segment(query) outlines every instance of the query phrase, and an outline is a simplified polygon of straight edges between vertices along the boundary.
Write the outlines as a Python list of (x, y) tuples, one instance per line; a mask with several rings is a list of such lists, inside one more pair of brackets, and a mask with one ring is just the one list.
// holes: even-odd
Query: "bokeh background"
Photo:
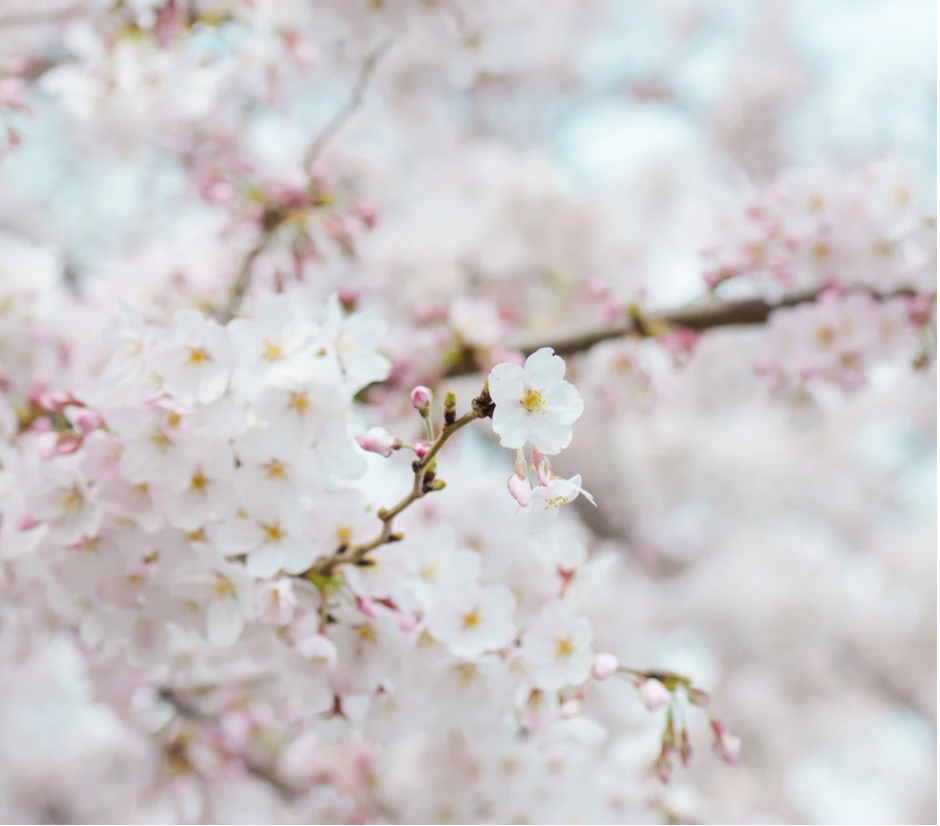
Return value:
[[(901, 158), (913, 172), (925, 214), (936, 214), (936, 4), (930, 0), (523, 0), (500, 3), (390, 2), (257, 3), (251, 27), (207, 25), (187, 54), (162, 63), (125, 54), (106, 85), (94, 85), (94, 31), (116, 4), (4, 1), (0, 6), (0, 60), (28, 60), (38, 78), (30, 116), (10, 116), (23, 143), (0, 164), (2, 252), (18, 279), (63, 279), (102, 306), (123, 298), (160, 303), (170, 282), (196, 303), (212, 304), (225, 289), (248, 244), (224, 209), (193, 192), (193, 166), (183, 162), (192, 133), (208, 138), (210, 161), (237, 134), (239, 156), (265, 181), (291, 182), (312, 135), (346, 104), (363, 57), (386, 36), (391, 42), (357, 111), (319, 158), (330, 179), (378, 214), (376, 228), (356, 239), (356, 258), (327, 254), (312, 268), (311, 291), (348, 290), (379, 304), (397, 325), (390, 351), (433, 345), (408, 328), (415, 308), (446, 306), (467, 339), (498, 344), (506, 322), (545, 332), (601, 320), (598, 290), (608, 299), (662, 309), (702, 299), (702, 248), (721, 237), (722, 219), (746, 197), (794, 169), (824, 182), (884, 157)], [(596, 548), (629, 557), (629, 574), (613, 584), (622, 594), (621, 634), (636, 666), (686, 672), (712, 693), (725, 721), (744, 740), (741, 765), (731, 768), (701, 755), (666, 788), (651, 791), (664, 822), (934, 823), (936, 796), (936, 376), (901, 359), (880, 364), (860, 391), (820, 386), (808, 400), (775, 395), (753, 368), (763, 331), (738, 328), (705, 333), (691, 358), (679, 368), (654, 347), (637, 347), (630, 372), (613, 383), (598, 350), (571, 362), (588, 406), (561, 469), (580, 473), (601, 507), (582, 512)], [(286, 22), (315, 29), (318, 50), (279, 77), (277, 94), (266, 98), (264, 67), (277, 63), (277, 46), (263, 36)], [(656, 757), (658, 723), (637, 714), (637, 750)], [(275, 276), (287, 255), (261, 258), (258, 278)], [(484, 439), (469, 439), (467, 450), (506, 464)], [(148, 14), (148, 2), (127, 2), (132, 14)]]

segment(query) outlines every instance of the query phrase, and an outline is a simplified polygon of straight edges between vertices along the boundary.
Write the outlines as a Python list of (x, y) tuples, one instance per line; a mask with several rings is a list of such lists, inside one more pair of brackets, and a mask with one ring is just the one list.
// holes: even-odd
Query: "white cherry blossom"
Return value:
[(504, 447), (521, 448), (528, 442), (545, 454), (554, 455), (569, 445), (573, 434), (572, 425), (583, 413), (583, 402), (576, 388), (564, 380), (565, 362), (549, 348), (542, 348), (527, 358), (524, 367), (508, 363), (496, 365), (489, 376), (489, 391), (496, 406), (493, 416), (493, 427)]
[(530, 628), (523, 636), (520, 654), (533, 665), (532, 680), (536, 687), (549, 691), (555, 691), (569, 685), (578, 685), (587, 680), (591, 673), (593, 664), (593, 653), (591, 649), (593, 634), (590, 622), (586, 618), (576, 616), (558, 600), (546, 605), (539, 614)]
[(454, 656), (471, 659), (479, 656), (486, 652), (499, 650), (510, 643), (516, 631), (513, 616), (515, 601), (511, 592), (503, 586), (493, 586), (476, 589), (470, 588), (443, 595), (429, 611), (427, 629), (434, 638), (446, 644)]
[(568, 479), (554, 478), (546, 485), (540, 485), (534, 488), (528, 506), (523, 510), (529, 530), (534, 533), (542, 533), (551, 529), (557, 522), (561, 509), (576, 499), (579, 495), (583, 495), (594, 505), (593, 497), (581, 487), (581, 475), (576, 475)]
[(152, 368), (162, 379), (164, 387), (181, 401), (208, 403), (218, 398), (225, 392), (231, 372), (232, 358), (227, 330), (195, 310), (180, 310), (175, 314), (170, 335), (154, 344), (149, 353), (149, 362)]

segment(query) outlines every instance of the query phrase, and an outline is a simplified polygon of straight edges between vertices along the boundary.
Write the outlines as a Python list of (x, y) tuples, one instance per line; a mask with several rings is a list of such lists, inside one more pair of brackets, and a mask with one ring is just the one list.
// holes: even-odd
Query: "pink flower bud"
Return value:
[(520, 506), (525, 507), (531, 502), (532, 493), (532, 487), (528, 480), (524, 478), (520, 478), (517, 474), (513, 474), (508, 481), (508, 488), (511, 495)]
[(558, 712), (559, 718), (564, 720), (571, 719), (581, 714), (581, 705), (579, 701), (575, 700), (568, 700), (560, 705)]
[(29, 431), (36, 433), (50, 434), (54, 428), (52, 421), (48, 418), (44, 417), (39, 417), (30, 426)]
[(75, 417), (75, 424), (83, 433), (87, 433), (102, 426), (103, 422), (102, 418), (97, 414), (91, 411), (84, 410)]
[(50, 412), (57, 412), (63, 408), (72, 401), (70, 396), (66, 393), (59, 391), (52, 391), (40, 395), (38, 399), (38, 405), (43, 409)]
[(609, 294), (610, 289), (608, 284), (599, 278), (593, 278), (588, 281), (586, 286), (588, 293), (591, 298), (599, 299), (604, 298)]
[(55, 449), (56, 455), (67, 455), (75, 452), (81, 447), (83, 439), (81, 434), (60, 433)]
[(39, 458), (45, 461), (57, 455), (58, 441), (57, 434), (50, 430), (45, 430), (36, 440), (36, 451)]
[(549, 459), (536, 448), (532, 448), (532, 468), (537, 478), (540, 485), (547, 486), (553, 480), (553, 470)]
[(740, 738), (724, 728), (716, 719), (712, 719), (711, 724), (715, 736), (713, 747), (715, 751), (723, 761), (729, 764), (734, 765), (738, 763), (740, 757), (741, 743)]
[(411, 392), (410, 397), (413, 407), (420, 412), (423, 417), (427, 415), (429, 406), (432, 399), (432, 392), (427, 386), (419, 385), (414, 388)]
[(655, 678), (651, 678), (644, 681), (639, 687), (640, 696), (647, 710), (651, 711), (655, 711), (666, 705), (670, 698), (670, 692), (662, 682)]
[(426, 440), (416, 440), (414, 447), (414, 452), (419, 459), (423, 459), (427, 455), (431, 448), (431, 443)]
[(605, 304), (602, 313), (602, 322), (605, 324), (611, 324), (622, 318), (625, 312), (625, 308), (623, 304), (616, 300), (610, 299)]
[(357, 598), (357, 606), (361, 612), (370, 618), (376, 618), (378, 615), (378, 609), (376, 603), (370, 599), (361, 597)]
[(417, 627), (418, 623), (417, 617), (411, 613), (403, 612), (399, 614), (398, 621), (399, 629), (404, 633), (409, 633)]
[(16, 520), (16, 527), (22, 531), (28, 531), (39, 525), (39, 522), (34, 519), (30, 514), (23, 514)]
[(601, 681), (609, 679), (616, 672), (619, 667), (619, 660), (614, 654), (606, 652), (602, 652), (595, 655), (593, 665), (593, 672), (595, 679)]
[(392, 452), (401, 448), (402, 444), (398, 438), (385, 429), (380, 427), (375, 427), (364, 433), (360, 434), (355, 437), (357, 442), (362, 449), (371, 452), (381, 455), (386, 458), (390, 456)]
[(695, 705), (702, 708), (708, 708), (710, 701), (708, 694), (700, 689), (696, 688), (692, 688), (688, 690), (688, 698), (691, 704)]

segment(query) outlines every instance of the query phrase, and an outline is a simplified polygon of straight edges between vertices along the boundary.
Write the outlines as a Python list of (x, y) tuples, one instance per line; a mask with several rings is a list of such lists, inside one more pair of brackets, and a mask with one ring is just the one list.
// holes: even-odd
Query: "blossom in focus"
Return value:
[(364, 433), (356, 435), (356, 441), (363, 450), (370, 452), (376, 453), (386, 458), (390, 456), (392, 452), (399, 449), (402, 444), (398, 438), (385, 429), (380, 427), (374, 427)]
[(496, 365), (489, 376), (489, 391), (496, 406), (493, 416), (493, 427), (504, 447), (519, 448), (529, 442), (544, 454), (554, 455), (569, 445), (572, 438), (572, 425), (583, 412), (583, 402), (576, 388), (564, 380), (565, 362), (549, 348), (542, 348), (528, 357), (523, 367), (507, 363)]
[(581, 487), (581, 475), (576, 475), (569, 479), (555, 478), (547, 485), (539, 485), (532, 490), (528, 506), (524, 509), (529, 530), (534, 533), (541, 533), (551, 529), (557, 521), (561, 508), (565, 505), (569, 504), (580, 495), (584, 495), (594, 505), (594, 498)]

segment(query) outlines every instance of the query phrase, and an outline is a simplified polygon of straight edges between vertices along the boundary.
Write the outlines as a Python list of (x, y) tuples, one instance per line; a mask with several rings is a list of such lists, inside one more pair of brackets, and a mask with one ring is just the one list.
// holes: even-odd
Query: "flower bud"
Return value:
[(455, 393), (452, 391), (447, 391), (444, 400), (444, 418), (446, 426), (454, 423), (456, 419), (456, 409), (457, 401)]
[(363, 450), (379, 454), (386, 458), (390, 456), (392, 452), (401, 448), (402, 444), (399, 438), (395, 436), (385, 429), (380, 427), (376, 427), (356, 436), (356, 441)]
[(548, 458), (537, 449), (533, 447), (531, 465), (540, 485), (545, 486), (549, 485), (553, 477), (553, 472), (551, 464)]
[(602, 681), (608, 679), (616, 672), (619, 667), (619, 660), (614, 654), (606, 652), (602, 652), (595, 655), (593, 665), (593, 672), (595, 679)]
[(413, 613), (407, 612), (403, 612), (398, 615), (398, 625), (400, 630), (404, 633), (410, 633), (417, 627), (418, 623), (417, 617)]
[(532, 493), (531, 485), (527, 479), (514, 473), (509, 477), (508, 484), (508, 488), (511, 495), (520, 506), (525, 507), (531, 502)]
[(558, 710), (558, 714), (559, 718), (564, 720), (571, 719), (581, 714), (581, 705), (579, 701), (575, 699), (571, 700), (568, 700), (561, 704)]
[(412, 390), (410, 396), (413, 407), (417, 410), (424, 419), (429, 415), (429, 408), (432, 397), (432, 391), (426, 386), (419, 385)]
[(426, 440), (416, 440), (414, 447), (414, 452), (419, 459), (423, 459), (427, 455), (431, 448), (431, 443)]
[(732, 765), (737, 764), (740, 758), (741, 742), (740, 738), (724, 728), (717, 720), (712, 719), (711, 724), (715, 736), (713, 747), (715, 751), (723, 761)]
[(710, 698), (708, 694), (700, 689), (696, 688), (690, 688), (688, 691), (688, 699), (691, 704), (704, 708), (708, 708), (710, 703)]
[(662, 682), (655, 678), (651, 678), (644, 681), (639, 687), (640, 696), (647, 710), (651, 711), (655, 711), (666, 705), (670, 698), (670, 692)]
[(369, 598), (359, 597), (357, 599), (357, 606), (362, 613), (366, 616), (373, 619), (378, 616), (378, 609), (375, 602)]

